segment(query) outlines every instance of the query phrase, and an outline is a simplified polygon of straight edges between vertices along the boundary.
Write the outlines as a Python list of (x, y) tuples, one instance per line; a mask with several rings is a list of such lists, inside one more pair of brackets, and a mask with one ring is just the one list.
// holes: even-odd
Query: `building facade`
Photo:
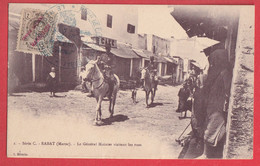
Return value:
[[(18, 33), (22, 10), (16, 6), (11, 6), (11, 16), (15, 19), (10, 19), (9, 24), (17, 26), (9, 32), (9, 41), (13, 42), (12, 47), (10, 47), (11, 55), (16, 57), (19, 54), (27, 58), (22, 58), (23, 63), (18, 64), (19, 62), (10, 57), (10, 66), (23, 66), (24, 63), (30, 63), (30, 65), (26, 65), (26, 73), (30, 75), (25, 77), (17, 68), (16, 76), (22, 79), (28, 78), (21, 83), (38, 82), (45, 82), (47, 76), (50, 71), (51, 67), (55, 67), (59, 82), (64, 83), (75, 83), (79, 81), (79, 75), (81, 68), (87, 64), (89, 60), (95, 60), (100, 55), (105, 53), (105, 47), (106, 43), (110, 43), (111, 47), (111, 53), (114, 54), (116, 66), (113, 71), (123, 80), (136, 79), (140, 78), (140, 71), (141, 67), (145, 67), (149, 62), (150, 56), (154, 56), (156, 60), (158, 69), (158, 76), (171, 75), (176, 72), (177, 62), (170, 57), (170, 41), (154, 35), (150, 35), (146, 34), (142, 35), (138, 34), (138, 8), (134, 5), (84, 5), (84, 7), (77, 5), (64, 4), (58, 6), (61, 11), (58, 15), (57, 27), (54, 40), (52, 56), (45, 57), (40, 54), (28, 54), (16, 51), (16, 37)], [(48, 10), (52, 5), (48, 4), (44, 5), (39, 4), (31, 6), (36, 9)], [(25, 3), (22, 8), (30, 8)]]
[(170, 47), (171, 45), (171, 41), (152, 34), (146, 34), (144, 35), (146, 39), (145, 41), (146, 45), (146, 50), (150, 52), (155, 56), (155, 60), (157, 63), (157, 68), (158, 74), (159, 76), (170, 75), (175, 74), (178, 63), (177, 65), (177, 61), (173, 60), (170, 55), (171, 55), (170, 51), (171, 51)]
[[(117, 66), (114, 73), (118, 74), (122, 79), (129, 79), (133, 77), (137, 77), (137, 74), (142, 62), (141, 58), (131, 50), (134, 48), (145, 49), (145, 38), (137, 34), (138, 24), (137, 6), (115, 5), (84, 5), (84, 7), (69, 5), (60, 5), (59, 8), (64, 9), (64, 12), (60, 12), (59, 15), (52, 56), (47, 57), (39, 54), (31, 54), (15, 51), (22, 9), (30, 8), (46, 10), (53, 6), (49, 4), (45, 5), (38, 4), (31, 6), (25, 4), (21, 6), (10, 5), (9, 26), (9, 66), (18, 78), (23, 85), (23, 83), (38, 82), (45, 82), (47, 76), (51, 67), (55, 67), (60, 82), (74, 83), (77, 82), (81, 67), (85, 65), (90, 59), (94, 59), (98, 56), (105, 52), (104, 46), (108, 42), (113, 46), (111, 51), (115, 56)], [(97, 43), (93, 37), (99, 38), (101, 42)], [(25, 72), (20, 72), (22, 68)], [(73, 37), (70, 32), (73, 32)]]

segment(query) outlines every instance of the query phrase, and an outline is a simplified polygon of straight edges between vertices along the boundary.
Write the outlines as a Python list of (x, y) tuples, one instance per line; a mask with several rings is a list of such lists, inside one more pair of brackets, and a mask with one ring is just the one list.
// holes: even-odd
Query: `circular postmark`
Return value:
[[(82, 42), (81, 38), (83, 37), (85, 42), (93, 42), (91, 37), (98, 36), (102, 36), (102, 30), (101, 25), (98, 19), (94, 13), (88, 8), (84, 5), (62, 4), (58, 4), (52, 6), (46, 11), (42, 17), (44, 21), (38, 20), (38, 22), (29, 24), (33, 27), (35, 23), (38, 29), (34, 28), (36, 33), (32, 34), (35, 38), (46, 39), (44, 40), (35, 40), (39, 51), (51, 65), (57, 66), (68, 69), (80, 67), (82, 62), (79, 59), (80, 47), (82, 47)], [(59, 63), (59, 56), (52, 56), (55, 54), (59, 54), (61, 50), (63, 56), (67, 57), (72, 54), (77, 55), (67, 59)], [(53, 15), (53, 21), (50, 26), (54, 26), (53, 32), (48, 31), (48, 26), (50, 23), (44, 18), (48, 18)], [(55, 41), (65, 43), (62, 50), (59, 49), (59, 46), (55, 45)], [(52, 33), (49, 39), (44, 38), (48, 33)]]

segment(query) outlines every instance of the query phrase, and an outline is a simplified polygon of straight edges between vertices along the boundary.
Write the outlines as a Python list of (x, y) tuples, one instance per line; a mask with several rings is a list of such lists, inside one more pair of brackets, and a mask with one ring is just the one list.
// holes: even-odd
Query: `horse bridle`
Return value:
[[(91, 84), (92, 83), (100, 80), (101, 79), (103, 78), (101, 76), (100, 78), (93, 80), (95, 79), (90, 79)], [(96, 73), (95, 65), (97, 64), (94, 64), (94, 71), (92, 73), (90, 78), (93, 78), (95, 73)], [(98, 89), (103, 85), (104, 81), (104, 79), (101, 84), (97, 87), (94, 87), (94, 84), (93, 87), (94, 89)]]

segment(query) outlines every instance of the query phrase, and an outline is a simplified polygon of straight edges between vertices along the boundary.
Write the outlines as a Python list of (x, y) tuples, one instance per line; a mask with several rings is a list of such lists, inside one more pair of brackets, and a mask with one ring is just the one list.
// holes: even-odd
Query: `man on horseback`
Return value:
[(114, 88), (115, 82), (116, 84), (116, 79), (115, 79), (113, 70), (114, 66), (114, 57), (112, 53), (111, 55), (110, 49), (111, 51), (111, 46), (108, 42), (105, 47), (106, 47), (106, 53), (100, 55), (102, 56), (98, 57), (98, 65), (100, 69), (104, 76), (106, 82), (108, 83), (109, 87), (108, 98), (111, 98), (112, 93)]
[[(152, 80), (155, 84), (155, 89), (157, 90), (158, 81), (157, 72), (157, 67), (154, 61), (154, 57), (152, 55), (150, 58), (150, 61), (147, 67), (147, 68), (152, 76)], [(144, 86), (144, 80), (142, 80), (142, 86)]]

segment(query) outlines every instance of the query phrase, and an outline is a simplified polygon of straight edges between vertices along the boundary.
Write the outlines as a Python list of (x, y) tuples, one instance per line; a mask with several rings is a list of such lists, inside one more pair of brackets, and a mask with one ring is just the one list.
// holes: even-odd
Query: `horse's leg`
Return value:
[(149, 96), (148, 91), (145, 91), (146, 97), (146, 107), (148, 107), (148, 100)]
[(151, 90), (151, 104), (153, 104), (154, 98), (154, 93), (152, 89)]
[(154, 94), (153, 98), (155, 98), (156, 90), (156, 88), (154, 88)]
[(112, 96), (109, 100), (109, 111), (111, 117), (112, 108), (112, 104), (113, 98)]
[(100, 105), (99, 112), (99, 116), (101, 121), (102, 120), (101, 115), (102, 117), (102, 113), (101, 109), (102, 105)]
[(114, 112), (114, 108), (116, 100), (116, 95), (115, 93), (112, 99), (112, 106), (110, 114), (110, 117), (113, 117)]
[(101, 119), (101, 109), (102, 97), (100, 96), (99, 95), (96, 109), (96, 121), (100, 121)]
[(150, 94), (151, 91), (148, 91), (147, 94), (147, 107), (149, 107), (149, 103), (148, 105), (149, 102), (149, 98)]
[(98, 116), (99, 104), (98, 106), (99, 100), (97, 96), (96, 99), (97, 103), (96, 110), (96, 115), (95, 122), (98, 121)]
[(187, 111), (186, 109), (184, 116), (185, 119), (186, 117)]

